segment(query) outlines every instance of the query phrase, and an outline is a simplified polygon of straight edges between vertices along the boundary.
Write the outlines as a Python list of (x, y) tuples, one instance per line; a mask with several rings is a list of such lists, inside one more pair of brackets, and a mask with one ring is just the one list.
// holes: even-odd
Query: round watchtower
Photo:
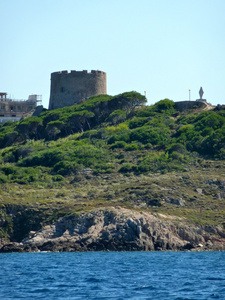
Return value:
[(85, 99), (85, 100), (91, 96), (107, 93), (106, 82), (106, 74), (105, 72), (93, 70), (89, 73), (85, 70), (81, 71), (70, 71), (72, 72), (64, 71), (51, 73), (51, 89), (50, 94), (49, 109), (55, 109), (73, 105), (73, 104), (78, 103), (82, 100)]

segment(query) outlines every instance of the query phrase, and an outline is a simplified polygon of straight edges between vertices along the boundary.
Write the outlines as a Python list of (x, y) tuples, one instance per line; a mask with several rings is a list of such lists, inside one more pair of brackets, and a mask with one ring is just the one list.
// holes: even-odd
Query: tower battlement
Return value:
[(85, 100), (91, 96), (96, 95), (103, 94), (107, 94), (106, 79), (106, 73), (102, 71), (96, 70), (92, 70), (89, 72), (86, 70), (81, 71), (71, 70), (69, 73), (66, 69), (62, 71), (56, 72), (51, 73), (51, 89), (50, 94), (49, 109), (61, 108), (65, 106), (70, 106), (74, 104), (79, 102), (84, 99)]
[(69, 74), (73, 73), (72, 74), (74, 73), (81, 74), (81, 73), (86, 74), (106, 74), (105, 72), (98, 70), (91, 70), (91, 72), (88, 72), (88, 70), (76, 71), (78, 70), (71, 70), (70, 72), (67, 70), (62, 70), (64, 71), (59, 71), (51, 73), (52, 76), (53, 74), (53, 76), (57, 74), (57, 75), (64, 74)]

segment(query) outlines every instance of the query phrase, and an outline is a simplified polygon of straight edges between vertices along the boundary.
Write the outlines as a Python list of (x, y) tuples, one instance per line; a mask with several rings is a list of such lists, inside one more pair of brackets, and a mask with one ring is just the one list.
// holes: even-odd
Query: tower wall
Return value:
[(55, 109), (73, 105), (73, 104), (78, 103), (82, 100), (94, 95), (105, 94), (107, 93), (106, 80), (106, 73), (101, 71), (97, 71), (93, 70), (89, 73), (85, 70), (83, 71), (71, 71), (70, 73), (67, 71), (55, 72), (51, 74), (51, 87), (50, 94), (49, 109)]

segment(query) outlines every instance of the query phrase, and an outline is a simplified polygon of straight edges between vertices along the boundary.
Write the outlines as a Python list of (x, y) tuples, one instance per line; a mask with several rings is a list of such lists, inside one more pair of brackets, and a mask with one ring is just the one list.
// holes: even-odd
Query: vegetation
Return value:
[[(12, 217), (21, 221), (25, 219), (29, 223), (24, 231), (36, 230), (39, 226), (51, 222), (64, 214), (84, 211), (94, 207), (115, 205), (176, 215), (187, 218), (191, 222), (224, 226), (225, 207), (224, 203), (225, 193), (224, 168), (225, 150), (225, 111), (205, 110), (194, 110), (181, 113), (175, 109), (175, 103), (168, 99), (161, 100), (153, 105), (147, 107), (145, 97), (136, 92), (128, 92), (115, 96), (102, 95), (91, 97), (88, 101), (69, 107), (43, 112), (40, 117), (30, 117), (17, 122), (7, 122), (0, 125), (0, 182), (1, 186), (0, 199), (0, 220), (2, 225), (0, 237), (11, 235), (17, 230), (12, 224)], [(37, 212), (32, 220), (32, 212)]]

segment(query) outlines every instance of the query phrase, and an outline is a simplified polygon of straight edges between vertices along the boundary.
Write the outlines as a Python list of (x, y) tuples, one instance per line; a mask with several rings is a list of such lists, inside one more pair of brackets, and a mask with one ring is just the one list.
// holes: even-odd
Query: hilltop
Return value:
[(128, 92), (115, 96), (101, 95), (92, 97), (87, 101), (73, 106), (44, 112), (38, 117), (30, 117), (17, 122), (6, 122), (0, 126), (0, 155), (1, 159), (0, 174), (1, 191), (0, 196), (1, 213), (0, 218), (2, 251), (32, 251), (43, 250), (66, 251), (102, 250), (143, 250), (224, 249), (225, 225), (224, 219), (225, 213), (225, 173), (225, 110), (207, 106), (201, 107), (197, 103), (191, 109), (182, 111), (178, 109), (173, 101), (168, 99), (161, 100), (153, 105), (147, 107), (145, 97), (135, 92)]

